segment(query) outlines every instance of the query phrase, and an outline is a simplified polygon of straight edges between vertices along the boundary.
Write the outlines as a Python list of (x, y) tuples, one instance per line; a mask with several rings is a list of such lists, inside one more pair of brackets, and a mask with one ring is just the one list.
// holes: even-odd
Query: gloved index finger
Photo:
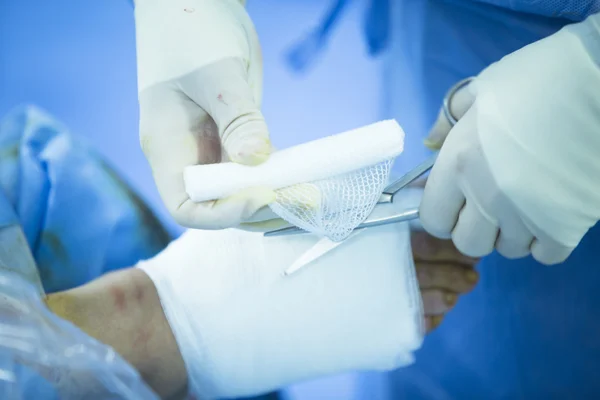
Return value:
[(266, 160), (272, 151), (267, 126), (250, 83), (242, 59), (228, 58), (203, 67), (187, 75), (180, 79), (180, 88), (184, 93), (211, 116), (216, 123), (223, 147), (231, 161), (251, 165), (256, 165)]

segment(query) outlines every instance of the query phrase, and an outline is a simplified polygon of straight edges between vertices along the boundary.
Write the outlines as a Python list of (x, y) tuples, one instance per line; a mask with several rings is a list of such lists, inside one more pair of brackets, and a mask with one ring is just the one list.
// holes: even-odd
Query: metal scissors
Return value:
[[(407, 186), (423, 175), (431, 169), (437, 157), (436, 153), (411, 170), (403, 176), (385, 188), (378, 201), (377, 205), (393, 203), (396, 195)], [(355, 228), (355, 230), (369, 228), (393, 223), (409, 221), (418, 218), (419, 215), (418, 208), (405, 210), (383, 217), (369, 217)], [(290, 235), (300, 234), (308, 232), (296, 227), (288, 227), (280, 229), (266, 232), (263, 235), (268, 237)]]
[[(393, 203), (396, 195), (401, 190), (431, 169), (436, 160), (437, 154), (434, 154), (402, 177), (385, 188), (376, 206)], [(368, 228), (413, 220), (419, 217), (419, 211), (417, 207), (412, 209), (404, 210), (385, 217), (372, 216), (378, 213), (372, 213), (365, 221), (358, 225), (346, 239), (347, 240), (358, 235)], [(321, 238), (315, 245), (305, 252), (288, 267), (283, 273), (284, 276), (289, 276), (311, 263), (343, 243), (344, 242), (334, 242), (326, 238)], [(264, 235), (269, 237), (300, 234), (308, 232), (296, 227), (289, 227), (265, 233)]]
[[(437, 153), (435, 153), (403, 176), (385, 188), (377, 204), (377, 205), (384, 204), (393, 203), (396, 195), (403, 189), (430, 170), (433, 166), (437, 158)], [(414, 208), (401, 211), (385, 217), (366, 217), (368, 218), (354, 229), (357, 230), (396, 223), (409, 221), (419, 218), (419, 208)], [(451, 105), (452, 99), (456, 93), (471, 82), (474, 78), (468, 78), (457, 83), (449, 90), (444, 99), (443, 104), (443, 112), (452, 127), (458, 122), (451, 112)], [(298, 227), (287, 227), (281, 229), (265, 232), (264, 236), (270, 237), (308, 233)]]

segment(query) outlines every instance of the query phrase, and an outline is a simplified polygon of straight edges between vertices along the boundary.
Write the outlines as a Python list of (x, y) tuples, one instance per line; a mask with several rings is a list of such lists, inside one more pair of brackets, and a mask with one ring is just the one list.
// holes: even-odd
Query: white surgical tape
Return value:
[(370, 213), (377, 202), (387, 182), (393, 161), (403, 150), (404, 132), (394, 120), (388, 120), (276, 152), (263, 164), (256, 166), (248, 166), (232, 163), (225, 163), (187, 167), (184, 174), (187, 193), (193, 201), (199, 202), (227, 197), (244, 188), (266, 186), (277, 191), (276, 201), (269, 206), (275, 213), (290, 223), (317, 235), (336, 241), (344, 240)]
[[(250, 81), (257, 81), (257, 88), (262, 88), (262, 65), (259, 41), (252, 23), (243, 6), (243, 2), (232, 0), (135, 0), (135, 6), (138, 70), (138, 92), (157, 84), (173, 80), (186, 75), (202, 67), (227, 58), (236, 58), (242, 60), (249, 68)], [(260, 96), (260, 90), (255, 90), (256, 94)]]
[(310, 234), (267, 238), (258, 233), (235, 230), (211, 231), (189, 230), (155, 258), (139, 265), (151, 278), (156, 286), (165, 312), (186, 364), (191, 392), (202, 398), (209, 399), (248, 396), (270, 391), (291, 383), (335, 373), (360, 370), (388, 370), (409, 364), (413, 361), (413, 352), (421, 346), (423, 332), (421, 302), (412, 259), (408, 224), (394, 224), (370, 229), (349, 239), (333, 250), (321, 256), (311, 266), (289, 277), (283, 277), (282, 273), (300, 256), (317, 243), (319, 238)]

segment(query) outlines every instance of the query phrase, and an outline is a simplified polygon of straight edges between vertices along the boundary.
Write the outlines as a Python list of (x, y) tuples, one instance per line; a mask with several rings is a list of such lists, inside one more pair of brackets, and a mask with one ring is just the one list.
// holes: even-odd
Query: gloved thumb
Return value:
[(230, 161), (248, 165), (256, 165), (265, 161), (271, 153), (271, 145), (266, 123), (258, 105), (258, 101), (255, 97), (253, 83), (248, 81), (248, 74), (241, 59), (233, 58), (227, 58), (203, 67), (187, 75), (180, 80), (180, 87), (184, 94), (210, 115), (216, 123), (223, 148)]
[[(460, 120), (470, 108), (475, 100), (474, 86), (472, 83), (457, 91), (448, 101), (449, 105), (449, 110), (456, 120)], [(424, 145), (432, 150), (439, 150), (442, 146), (446, 138), (452, 129), (452, 125), (442, 108), (439, 113), (436, 121), (428, 136), (424, 140)]]

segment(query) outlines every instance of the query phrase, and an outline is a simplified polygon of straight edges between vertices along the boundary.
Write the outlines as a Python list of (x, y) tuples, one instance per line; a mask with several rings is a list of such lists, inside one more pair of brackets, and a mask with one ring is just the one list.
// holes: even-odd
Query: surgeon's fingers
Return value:
[(282, 219), (272, 211), (270, 207), (263, 207), (253, 215), (237, 227), (238, 229), (255, 232), (263, 232), (275, 230), (290, 226), (286, 221)]
[(243, 223), (238, 226), (239, 229), (252, 232), (266, 232), (285, 228), (292, 226), (284, 220), (280, 218), (275, 218), (273, 219), (269, 219), (257, 222), (247, 223)]
[(208, 202), (196, 203), (189, 199), (179, 206), (174, 214), (178, 223), (183, 223), (177, 219), (182, 218), (186, 222), (186, 226), (198, 229), (221, 229), (233, 227), (239, 225), (240, 221), (247, 220), (264, 207), (276, 200), (274, 191), (266, 187), (254, 187), (241, 190), (233, 195), (226, 198)]
[(220, 162), (220, 146), (218, 137), (212, 131), (208, 115), (172, 85), (163, 84), (154, 86), (144, 90), (139, 94), (140, 114), (140, 141), (141, 147), (151, 168), (159, 192), (169, 212), (184, 225), (188, 225), (182, 219), (177, 217), (179, 207), (189, 200), (185, 187), (183, 177), (183, 171), (185, 167), (202, 163)]
[(499, 230), (495, 223), (487, 218), (480, 210), (478, 206), (468, 199), (460, 214), (457, 223), (452, 232), (452, 239), (457, 249), (462, 253), (471, 257), (482, 257), (491, 253), (494, 249)]
[(509, 215), (509, 219), (502, 221), (499, 235), (496, 244), (496, 250), (503, 256), (509, 259), (517, 259), (527, 256), (530, 252), (534, 236), (521, 220), (517, 214)]
[(428, 178), (425, 187), (420, 207), (420, 220), (423, 228), (433, 236), (446, 239), (451, 238), (454, 227), (458, 221), (460, 212), (465, 203), (465, 196), (459, 180), (462, 172), (470, 161), (469, 129), (475, 129), (472, 119), (475, 117), (472, 113), (468, 113), (456, 124), (448, 138), (448, 144), (452, 143), (451, 148), (446, 147), (441, 150)]
[(241, 59), (231, 58), (219, 61), (201, 68), (185, 76), (179, 80), (181, 90), (200, 107), (210, 115), (216, 123), (223, 147), (231, 161), (249, 165), (256, 165), (266, 160), (272, 151), (267, 126), (259, 107), (258, 102), (248, 81), (248, 74)]
[(241, 219), (249, 218), (257, 211), (274, 200), (276, 194), (268, 188), (251, 188), (225, 199), (209, 202), (195, 203), (190, 200), (185, 187), (183, 176), (184, 169), (190, 165), (217, 163), (221, 161), (221, 145), (215, 123), (210, 116), (193, 101), (183, 94), (171, 83), (148, 88), (140, 93), (140, 143), (151, 168), (156, 185), (166, 207), (177, 223), (190, 228), (207, 229), (218, 229), (238, 225)]
[[(437, 150), (441, 148), (452, 127), (451, 123), (446, 116), (443, 108), (441, 108), (435, 123), (424, 142), (427, 147), (433, 150)], [(456, 92), (449, 101), (449, 108), (454, 118), (458, 120), (463, 117), (473, 104), (475, 97), (467, 85)]]
[(548, 238), (541, 239), (535, 238), (531, 246), (531, 253), (535, 260), (546, 265), (552, 265), (562, 263), (567, 259), (574, 249), (560, 244)]
[(420, 220), (421, 224), (426, 231), (432, 235), (441, 239), (447, 239), (451, 238), (452, 231), (458, 219), (459, 214), (465, 202), (465, 197), (455, 181), (446, 178), (445, 174), (441, 169), (436, 170), (436, 166), (442, 169), (444, 164), (434, 166), (425, 189), (420, 207)]

